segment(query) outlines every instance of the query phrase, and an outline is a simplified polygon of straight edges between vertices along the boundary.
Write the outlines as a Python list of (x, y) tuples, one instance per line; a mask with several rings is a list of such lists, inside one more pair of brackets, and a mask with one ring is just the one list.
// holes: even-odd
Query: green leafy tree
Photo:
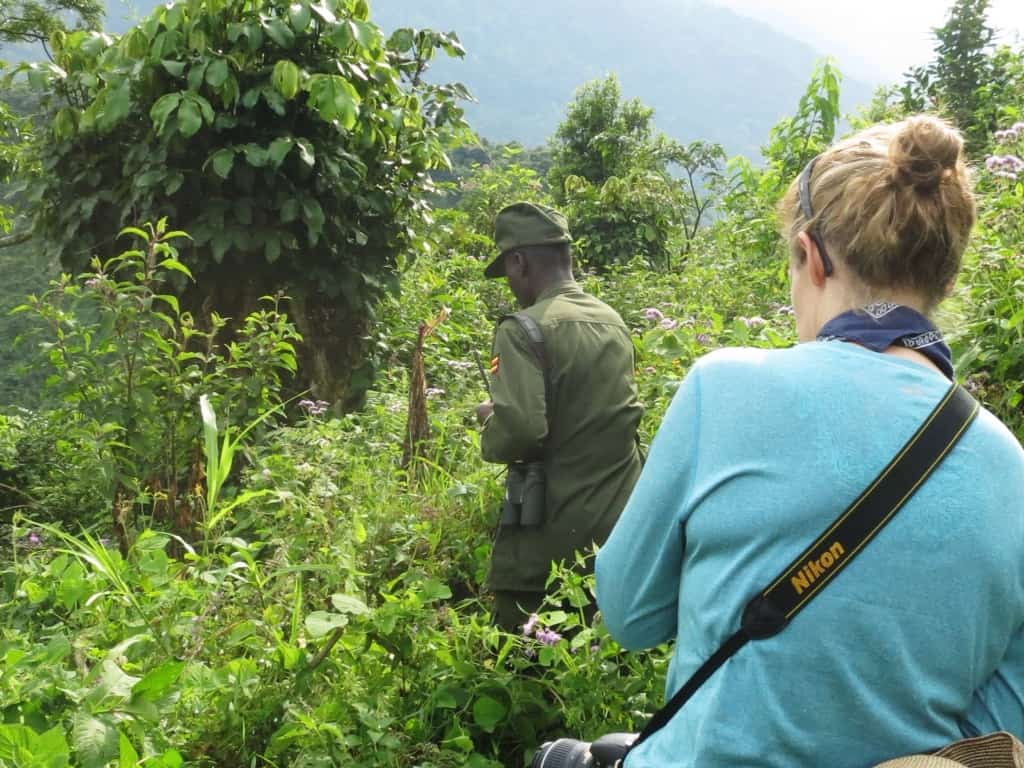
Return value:
[(934, 58), (930, 63), (913, 67), (906, 73), (903, 83), (879, 93), (865, 115), (865, 122), (881, 119), (897, 119), (923, 111), (939, 111), (951, 118), (965, 132), (969, 151), (976, 154), (982, 148), (998, 117), (989, 107), (992, 103), (985, 95), (1000, 88), (992, 81), (1005, 73), (1004, 62), (998, 63), (992, 51), (994, 32), (986, 20), (991, 0), (955, 0), (943, 25), (935, 29)]
[(987, 82), (991, 73), (990, 47), (995, 33), (986, 21), (990, 0), (956, 0), (945, 24), (935, 30), (936, 44), (932, 71), (938, 97), (948, 113), (976, 144), (978, 132), (987, 133), (987, 127), (977, 126), (974, 118), (978, 105), (977, 89)]
[[(24, 131), (27, 127), (24, 120), (17, 117), (4, 103), (0, 101), (0, 186), (7, 186), (16, 172), (21, 154)], [(12, 213), (8, 206), (0, 204), (0, 233), (8, 233), (12, 225), (11, 217)], [(0, 244), (10, 241), (10, 238), (0, 237)]]
[(687, 200), (687, 212), (684, 217), (683, 232), (688, 245), (696, 238), (702, 220), (716, 202), (716, 197), (708, 193), (722, 177), (722, 168), (727, 159), (723, 147), (715, 142), (695, 141), (685, 146), (680, 145), (672, 156), (672, 160), (683, 173), (683, 190)]
[(303, 372), (320, 398), (337, 401), (369, 385), (369, 376), (358, 367), (376, 299), (397, 285), (398, 272), (417, 247), (414, 224), (426, 214), (431, 169), (446, 166), (446, 143), (466, 129), (457, 100), (469, 96), (461, 86), (430, 85), (422, 78), (436, 52), (463, 54), (456, 37), (425, 30), (399, 29), (387, 40), (370, 20), (366, 0), (191, 0), (157, 8), (148, 18), (120, 38), (85, 31), (54, 35), (54, 64), (25, 66), (30, 81), (51, 91), (49, 124), (39, 146), (43, 172), (30, 193), (37, 231), (67, 269), (80, 272), (93, 254), (108, 257), (115, 248), (108, 234), (133, 221), (166, 216), (194, 236), (194, 246), (181, 254), (198, 281), (178, 285), (182, 304), (201, 320), (213, 309), (228, 317), (243, 318), (262, 296), (284, 290), (294, 299), (295, 319), (306, 341), (301, 351)]
[(0, 5), (0, 41), (11, 43), (42, 43), (44, 47), (54, 33), (73, 27), (94, 29), (98, 27), (104, 13), (104, 4), (98, 0), (4, 0)]
[[(695, 142), (686, 147), (653, 130), (653, 110), (636, 99), (624, 101), (615, 75), (580, 87), (552, 141), (552, 165), (548, 175), (553, 201), (564, 207), (573, 227), (582, 260), (595, 267), (624, 262), (638, 256), (653, 265), (668, 267), (677, 241), (692, 239), (712, 200), (703, 197), (700, 176), (716, 173), (726, 156), (719, 145)], [(672, 172), (681, 168), (682, 180)]]
[(762, 149), (765, 164), (758, 168), (745, 158), (735, 158), (730, 162), (728, 175), (716, 181), (722, 198), (722, 217), (716, 231), (722, 250), (744, 258), (775, 259), (781, 246), (776, 229), (775, 206), (786, 188), (812, 158), (819, 154), (834, 140), (841, 115), (839, 106), (842, 75), (832, 60), (825, 60), (818, 64), (793, 116), (785, 118), (772, 128), (768, 142)]
[(550, 200), (542, 178), (535, 170), (518, 164), (517, 160), (522, 151), (515, 147), (505, 147), (500, 152), (496, 162), (474, 165), (470, 174), (461, 184), (461, 198), (458, 208), (468, 214), (470, 224), (478, 234), (489, 238), (493, 233), (493, 219), (501, 208), (516, 201), (525, 200), (550, 204)]
[(993, 53), (990, 60), (991, 68), (988, 80), (976, 90), (977, 105), (976, 118), (978, 123), (995, 130), (1005, 123), (1011, 124), (1020, 120), (1024, 113), (1024, 46), (1016, 49), (1009, 46), (1000, 46)]
[(482, 137), (477, 137), (476, 141), (456, 147), (449, 152), (451, 171), (441, 170), (432, 174), (437, 183), (450, 183), (451, 189), (446, 189), (442, 204), (446, 207), (454, 207), (460, 204), (463, 188), (468, 183), (479, 167), (488, 167), (494, 169), (501, 169), (514, 165), (535, 172), (546, 189), (546, 178), (551, 166), (550, 149), (546, 146), (526, 148), (516, 142), (504, 144), (494, 144)]
[[(138, 245), (106, 261), (93, 259), (89, 270), (76, 278), (63, 274), (40, 296), (33, 295), (17, 310), (35, 320), (32, 333), (42, 354), (35, 366), (47, 374), (44, 386), (51, 395), (50, 417), (64, 425), (62, 438), (75, 444), (85, 462), (55, 471), (51, 466), (33, 483), (33, 496), (47, 499), (36, 513), (89, 524), (97, 508), (80, 504), (81, 498), (63, 494), (63, 485), (81, 469), (83, 482), (103, 491), (114, 534), (127, 551), (130, 523), (135, 509), (145, 509), (180, 534), (191, 535), (202, 514), (195, 490), (203, 478), (196, 465), (201, 433), (198, 405), (201, 396), (210, 396), (233, 424), (245, 424), (261, 418), (278, 406), (283, 383), (296, 372), (295, 345), (299, 336), (279, 308), (280, 297), (268, 297), (263, 307), (247, 316), (231, 341), (220, 337), (226, 321), (213, 312), (210, 332), (201, 330), (167, 290), (174, 275), (192, 278), (173, 244), (188, 241), (184, 232), (168, 231), (164, 220), (144, 229), (126, 227), (119, 244), (130, 235)], [(56, 459), (62, 448), (59, 438), (44, 447)]]
[[(97, 29), (103, 16), (104, 4), (98, 0), (3, 0), (0, 4), (0, 43), (19, 44), (41, 44), (49, 56), (48, 42), (55, 33), (64, 32), (71, 28)], [(6, 186), (17, 176), (26, 174), (30, 169), (26, 166), (27, 150), (31, 135), (31, 124), (27, 117), (34, 99), (26, 96), (24, 88), (11, 88), (9, 82), (0, 101), (0, 187)], [(10, 206), (0, 204), (0, 233), (10, 233), (12, 210)], [(0, 237), (0, 248), (17, 245), (30, 239), (27, 232)], [(0, 61), (0, 72), (5, 64)]]
[(613, 74), (604, 79), (582, 85), (567, 109), (565, 118), (556, 131), (552, 144), (552, 166), (548, 175), (553, 198), (558, 205), (567, 202), (565, 184), (568, 177), (575, 176), (599, 186), (611, 178), (624, 175), (640, 166), (648, 166), (655, 161), (652, 122), (654, 111), (636, 99), (623, 102), (620, 84)]

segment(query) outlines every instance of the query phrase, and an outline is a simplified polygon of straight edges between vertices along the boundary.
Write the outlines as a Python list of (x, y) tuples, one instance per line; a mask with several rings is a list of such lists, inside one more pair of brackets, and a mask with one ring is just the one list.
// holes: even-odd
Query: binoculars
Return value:
[(543, 524), (545, 516), (546, 496), (546, 480), (542, 461), (510, 464), (508, 468), (505, 494), (500, 521), (501, 526), (536, 527)]

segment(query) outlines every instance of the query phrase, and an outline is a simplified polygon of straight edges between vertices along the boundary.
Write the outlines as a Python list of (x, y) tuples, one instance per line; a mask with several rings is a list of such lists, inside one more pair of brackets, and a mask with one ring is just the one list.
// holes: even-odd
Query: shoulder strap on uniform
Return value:
[(506, 320), (514, 320), (524, 332), (530, 344), (544, 378), (545, 390), (545, 399), (549, 412), (555, 401), (554, 394), (555, 393), (552, 368), (550, 359), (540, 327), (533, 319), (523, 312), (517, 312), (502, 317), (499, 321), (499, 325)]
[(533, 319), (524, 313), (518, 312), (503, 317), (502, 320), (511, 319), (517, 323), (526, 335), (530, 343), (534, 353), (542, 370), (547, 371), (549, 367), (545, 345), (544, 338), (539, 326)]
[(958, 441), (976, 416), (980, 405), (961, 387), (954, 384), (922, 425), (883, 471), (840, 516), (767, 587), (749, 601), (743, 613), (741, 627), (699, 668), (662, 709), (655, 714), (630, 748), (634, 748), (670, 721), (707, 679), (747, 642), (774, 636), (856, 557), (925, 481)]

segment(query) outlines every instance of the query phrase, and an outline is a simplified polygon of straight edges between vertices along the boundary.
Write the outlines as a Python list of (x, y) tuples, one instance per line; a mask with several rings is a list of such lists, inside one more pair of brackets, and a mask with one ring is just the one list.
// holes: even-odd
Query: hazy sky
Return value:
[[(780, 26), (824, 52), (831, 53), (839, 59), (841, 68), (861, 78), (867, 77), (877, 81), (895, 81), (909, 66), (929, 62), (934, 41), (930, 30), (944, 23), (953, 0), (711, 0), (745, 15)], [(1024, 0), (991, 0), (989, 20), (992, 26), (1001, 30), (1003, 39), (1008, 43), (1024, 35)]]

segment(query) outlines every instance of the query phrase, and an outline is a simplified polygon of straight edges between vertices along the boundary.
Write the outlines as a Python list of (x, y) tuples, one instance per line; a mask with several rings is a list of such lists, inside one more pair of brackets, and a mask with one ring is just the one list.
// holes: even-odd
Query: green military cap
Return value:
[(504, 208), (497, 214), (494, 224), (494, 239), (499, 251), (498, 256), (489, 264), (484, 273), (487, 278), (505, 277), (504, 257), (506, 253), (520, 247), (567, 243), (572, 241), (566, 218), (561, 213), (545, 205), (526, 202), (518, 202)]

